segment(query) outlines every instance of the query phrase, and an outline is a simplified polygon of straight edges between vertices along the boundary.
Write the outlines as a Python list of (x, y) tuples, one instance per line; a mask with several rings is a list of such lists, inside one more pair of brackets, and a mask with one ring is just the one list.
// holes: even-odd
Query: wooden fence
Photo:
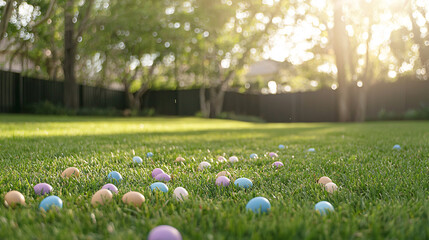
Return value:
[[(337, 91), (329, 89), (323, 89), (318, 91), (308, 92), (273, 94), (268, 95), (231, 92), (225, 94), (223, 112), (232, 112), (239, 115), (257, 116), (269, 122), (333, 122), (338, 121), (337, 99)], [(28, 106), (39, 102), (48, 101), (54, 104), (63, 105), (63, 82), (43, 80), (20, 76), (20, 74), (0, 71), (0, 113), (14, 113), (25, 112)], [(398, 114), (402, 114), (411, 109), (417, 109), (423, 106), (429, 106), (429, 81), (408, 80), (391, 83), (378, 83), (369, 88), (367, 96), (367, 119), (376, 119), (381, 111), (392, 112)], [(142, 98), (142, 109), (154, 109), (158, 115), (172, 115), (189, 116), (194, 115), (200, 110), (199, 89), (189, 90), (170, 90), (148, 91)], [(126, 105), (126, 92), (103, 88), (79, 85), (79, 100), (81, 108), (107, 108), (124, 109)], [(351, 109), (352, 115), (355, 113), (356, 105), (354, 100), (361, 89), (353, 86), (350, 90)]]

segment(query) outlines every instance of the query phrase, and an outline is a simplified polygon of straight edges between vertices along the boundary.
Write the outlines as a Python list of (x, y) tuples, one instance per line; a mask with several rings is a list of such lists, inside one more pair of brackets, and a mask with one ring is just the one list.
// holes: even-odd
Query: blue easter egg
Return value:
[(113, 171), (108, 174), (108, 179), (113, 180), (114, 180), (119, 183), (122, 179), (122, 177), (120, 173), (116, 171)]
[(245, 209), (253, 211), (255, 213), (265, 213), (269, 211), (271, 207), (270, 203), (267, 198), (261, 197), (255, 197), (248, 202)]
[(250, 156), (251, 159), (257, 159), (258, 157), (258, 155), (254, 153), (253, 152)]
[(319, 212), (322, 216), (334, 211), (334, 207), (329, 202), (325, 201), (320, 201), (322, 202), (318, 202), (315, 206), (315, 210)]
[(168, 188), (166, 184), (160, 182), (156, 182), (150, 185), (150, 189), (153, 191), (157, 190), (166, 193), (168, 192)]
[(248, 188), (252, 187), (253, 185), (252, 181), (250, 179), (244, 178), (238, 178), (240, 179), (236, 179), (234, 183), (236, 186), (247, 189)]
[(400, 150), (401, 148), (401, 146), (397, 144), (393, 146), (393, 149), (396, 150)]
[(53, 208), (54, 207), (61, 209), (63, 205), (63, 203), (61, 199), (57, 196), (49, 196), (47, 197), (41, 201), (40, 206), (39, 204), (39, 209), (46, 211), (47, 211)]
[(316, 151), (315, 148), (310, 148), (306, 151), (311, 152), (315, 152)]
[(148, 158), (152, 157), (155, 155), (151, 152), (148, 152), (146, 155)]
[(279, 149), (285, 149), (285, 146), (281, 144), (279, 145)]
[(133, 156), (133, 161), (134, 163), (138, 163), (139, 164), (143, 162), (141, 161), (143, 161), (141, 157), (137, 156), (135, 156), (134, 158)]

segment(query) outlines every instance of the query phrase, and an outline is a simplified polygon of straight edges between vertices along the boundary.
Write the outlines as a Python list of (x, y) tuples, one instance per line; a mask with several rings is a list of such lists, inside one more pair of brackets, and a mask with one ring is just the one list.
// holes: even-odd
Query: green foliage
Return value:
[(42, 101), (44, 102), (35, 103), (25, 107), (26, 111), (27, 112), (42, 115), (76, 115), (76, 112), (72, 110), (68, 109), (63, 106), (59, 105), (56, 105), (48, 101)]
[(239, 121), (248, 122), (262, 123), (266, 122), (262, 119), (256, 116), (239, 115), (231, 112), (223, 112), (217, 116), (217, 118), (222, 119), (234, 120)]
[(387, 111), (383, 108), (378, 114), (378, 120), (384, 120), (382, 121), (389, 120), (429, 120), (429, 106), (423, 105), (420, 108), (416, 109), (411, 109), (406, 112), (403, 114), (396, 113), (392, 111)]

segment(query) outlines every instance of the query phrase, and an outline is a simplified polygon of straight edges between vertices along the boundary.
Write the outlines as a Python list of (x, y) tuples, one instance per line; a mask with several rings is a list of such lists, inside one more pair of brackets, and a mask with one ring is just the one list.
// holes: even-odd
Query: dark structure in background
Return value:
[[(238, 115), (244, 115), (260, 117), (268, 122), (333, 122), (338, 121), (337, 102), (338, 92), (330, 89), (324, 89), (313, 92), (290, 93), (270, 95), (254, 94), (243, 94), (235, 92), (226, 92), (223, 111), (232, 112)], [(25, 112), (29, 105), (44, 101), (48, 101), (57, 104), (63, 105), (63, 82), (42, 80), (20, 76), (20, 74), (0, 71), (0, 113), (14, 113)], [(391, 112), (402, 114), (411, 109), (417, 109), (423, 106), (429, 106), (429, 81), (412, 81), (408, 80), (391, 83), (378, 83), (371, 87), (368, 92), (367, 119), (376, 119), (381, 111)], [(193, 116), (200, 110), (199, 89), (194, 90), (171, 90), (149, 91), (142, 98), (142, 109), (148, 109), (153, 108), (157, 114), (166, 115)], [(126, 92), (95, 87), (79, 85), (79, 108), (108, 108), (125, 109)], [(349, 88), (349, 99), (356, 99), (358, 87)], [(355, 112), (356, 106), (352, 104), (351, 108), (352, 116)]]

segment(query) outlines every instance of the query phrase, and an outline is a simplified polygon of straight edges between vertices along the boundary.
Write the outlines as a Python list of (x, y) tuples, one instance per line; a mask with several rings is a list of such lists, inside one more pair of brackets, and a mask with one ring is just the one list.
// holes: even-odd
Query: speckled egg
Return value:
[(165, 173), (159, 173), (161, 174), (157, 174), (155, 177), (156, 180), (158, 181), (162, 181), (167, 182), (171, 180), (171, 179), (170, 175), (169, 175)]
[(163, 170), (159, 168), (155, 168), (152, 172), (152, 174), (151, 172), (152, 178), (156, 178), (154, 177), (157, 176), (157, 175), (165, 172)]
[(168, 189), (167, 185), (161, 182), (156, 182), (150, 185), (150, 189), (153, 191), (161, 191), (165, 193), (169, 192), (168, 191)]
[(229, 186), (230, 182), (229, 178), (228, 178), (225, 176), (219, 176), (216, 180), (216, 184), (217, 186), (221, 186), (225, 187)]
[(114, 185), (110, 183), (106, 184), (102, 187), (102, 189), (106, 189), (112, 192), (112, 193), (116, 193), (117, 195), (118, 191), (118, 188)]
[(145, 203), (145, 198), (142, 194), (138, 192), (131, 191), (123, 195), (122, 199), (123, 203), (130, 205), (132, 205), (136, 207), (140, 207), (143, 203), (144, 201)]
[(64, 178), (68, 178), (73, 176), (74, 177), (78, 177), (80, 173), (78, 169), (74, 167), (70, 167), (66, 169), (62, 172), (61, 176)]
[(269, 155), (269, 157), (273, 158), (277, 158), (278, 156), (278, 154), (274, 152), (270, 152)]
[(332, 182), (332, 181), (329, 177), (325, 176), (321, 177), (318, 181), (319, 184), (326, 185), (328, 183)]
[(4, 200), (5, 205), (12, 208), (18, 205), (25, 205), (25, 198), (20, 192), (13, 190), (14, 191), (10, 191), (5, 195)]
[(182, 157), (177, 157), (174, 162), (183, 162), (186, 160)]
[(63, 204), (62, 200), (57, 196), (49, 196), (44, 199), (43, 199), (39, 205), (39, 209), (42, 210), (47, 211), (51, 209), (56, 209), (54, 208), (61, 209), (63, 205)]
[(242, 188), (246, 189), (252, 187), (253, 185), (252, 181), (250, 179), (244, 178), (240, 178), (236, 180), (235, 180), (234, 184), (239, 187)]
[(203, 170), (207, 168), (210, 168), (211, 167), (210, 163), (209, 163), (205, 161), (204, 161), (200, 163), (198, 167), (198, 170), (202, 171)]
[(278, 161), (277, 161), (273, 163), (272, 166), (277, 168), (285, 166), (284, 165), (282, 162)]
[(315, 210), (317, 211), (323, 216), (329, 213), (330, 212), (334, 212), (334, 208), (331, 203), (330, 203), (326, 201), (320, 201), (322, 202), (318, 202), (315, 206)]
[(332, 182), (325, 184), (325, 190), (330, 193), (332, 193), (338, 190), (338, 188), (336, 184)]
[(117, 183), (120, 183), (122, 179), (122, 177), (120, 173), (116, 171), (113, 171), (108, 174), (108, 179), (111, 180), (112, 180)]
[(176, 228), (166, 225), (161, 225), (152, 229), (149, 234), (147, 240), (182, 240), (182, 237), (180, 233)]
[(133, 160), (133, 163), (140, 164), (143, 162), (142, 158), (138, 156), (134, 156), (132, 160)]
[(281, 144), (277, 147), (279, 147), (279, 149), (285, 149), (285, 145)]
[(246, 206), (246, 210), (250, 210), (255, 213), (265, 213), (269, 211), (271, 207), (270, 203), (267, 198), (261, 197), (256, 197), (252, 199), (251, 199)]
[(149, 158), (150, 158), (154, 156), (155, 155), (151, 152), (149, 152), (145, 155)]
[(227, 161), (225, 157), (221, 156), (218, 156), (217, 159), (218, 162), (223, 162)]
[(234, 156), (232, 156), (229, 158), (229, 162), (234, 163), (239, 161), (238, 157)]
[(258, 157), (258, 155), (254, 153), (253, 152), (250, 156), (251, 159), (257, 159)]
[(97, 191), (93, 196), (91, 200), (91, 204), (94, 206), (101, 205), (103, 205), (110, 202), (112, 199), (113, 195), (111, 191), (107, 189), (102, 189), (98, 191)]
[(221, 176), (231, 177), (231, 174), (227, 171), (223, 171), (219, 172), (216, 176), (216, 178), (220, 177)]
[(52, 190), (53, 189), (52, 186), (46, 183), (38, 183), (40, 184), (36, 184), (33, 188), (35, 192), (36, 195), (42, 195), (50, 193)]
[(181, 201), (188, 199), (189, 194), (188, 193), (186, 189), (182, 187), (178, 187), (174, 190), (173, 194), (176, 199), (176, 200)]

